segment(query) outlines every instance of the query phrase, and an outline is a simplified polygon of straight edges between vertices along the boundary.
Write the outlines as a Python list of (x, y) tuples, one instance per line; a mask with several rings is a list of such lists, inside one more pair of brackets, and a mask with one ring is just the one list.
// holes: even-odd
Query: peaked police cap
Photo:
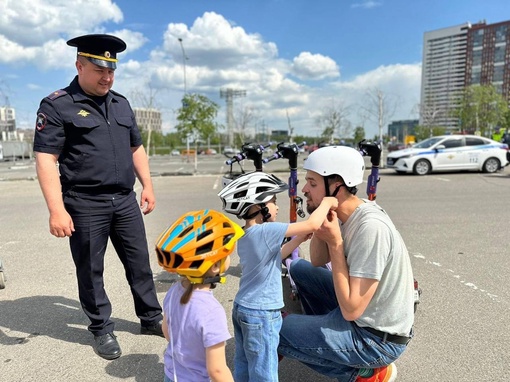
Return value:
[(111, 35), (103, 34), (90, 34), (73, 38), (67, 41), (67, 45), (77, 47), (77, 55), (84, 57), (96, 65), (112, 69), (116, 69), (117, 58), (117, 53), (124, 51), (126, 48), (126, 43), (119, 38)]

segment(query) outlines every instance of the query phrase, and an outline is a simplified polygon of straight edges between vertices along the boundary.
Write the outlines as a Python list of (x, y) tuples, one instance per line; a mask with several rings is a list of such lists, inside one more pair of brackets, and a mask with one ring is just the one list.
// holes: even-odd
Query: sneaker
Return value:
[(387, 366), (374, 369), (373, 375), (369, 377), (364, 377), (358, 376), (355, 382), (395, 382), (397, 375), (397, 370), (396, 365), (393, 363)]

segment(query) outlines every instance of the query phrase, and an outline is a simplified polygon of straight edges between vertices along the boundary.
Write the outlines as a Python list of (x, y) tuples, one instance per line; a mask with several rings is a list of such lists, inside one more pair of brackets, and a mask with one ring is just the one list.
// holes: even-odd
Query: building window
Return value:
[(476, 49), (478, 50), (473, 50), (473, 66), (480, 66), (482, 62), (482, 50), (480, 49)]
[(496, 43), (501, 42), (505, 42), (506, 40), (507, 26), (505, 25), (501, 25), (495, 29), (495, 41)]
[(479, 67), (477, 68), (473, 68), (473, 70), (471, 76), (471, 84), (480, 84), (481, 76), (481, 68)]
[(506, 45), (499, 45), (501, 46), (496, 46), (494, 52), (494, 63), (503, 62), (504, 62), (505, 58)]
[(494, 69), (493, 82), (498, 82), (503, 81), (504, 70), (504, 66), (502, 65), (497, 65), (499, 66), (495, 66)]
[(484, 30), (482, 29), (478, 29), (480, 30), (476, 30), (473, 34), (473, 46), (475, 47), (479, 47), (483, 45), (483, 40)]

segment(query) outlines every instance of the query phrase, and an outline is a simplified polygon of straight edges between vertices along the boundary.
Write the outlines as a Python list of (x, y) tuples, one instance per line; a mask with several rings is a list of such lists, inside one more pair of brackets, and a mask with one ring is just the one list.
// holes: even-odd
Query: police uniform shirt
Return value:
[(60, 178), (63, 192), (70, 191), (95, 194), (128, 192), (133, 189), (135, 177), (131, 147), (142, 146), (142, 139), (132, 110), (127, 99), (118, 93), (110, 90), (105, 99), (106, 115), (96, 103), (82, 91), (76, 76), (69, 86), (62, 90), (58, 90), (42, 100), (38, 111), (34, 141), (34, 151), (58, 155)]

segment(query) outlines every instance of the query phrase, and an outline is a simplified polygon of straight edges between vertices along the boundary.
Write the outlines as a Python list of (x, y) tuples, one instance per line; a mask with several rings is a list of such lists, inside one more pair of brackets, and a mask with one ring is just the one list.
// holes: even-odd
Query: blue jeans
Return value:
[(354, 382), (360, 368), (374, 368), (387, 365), (395, 361), (402, 353), (406, 349), (406, 345), (385, 342), (377, 336), (357, 326), (355, 322), (345, 320), (342, 315), (336, 299), (331, 272), (324, 268), (315, 267), (305, 260), (297, 259), (292, 262), (289, 270), (296, 285), (305, 310), (311, 313), (304, 315), (291, 314), (284, 319), (280, 335), (280, 343), (277, 352), (286, 357), (298, 360), (321, 374), (343, 381)]
[(234, 370), (233, 375), (236, 382), (278, 382), (278, 356), (277, 349), (279, 341), (279, 333), (282, 323), (281, 310), (258, 310), (246, 308), (234, 302), (232, 314), (235, 342)]
[(165, 373), (164, 378), (164, 382), (174, 382), (169, 378), (168, 377)]

